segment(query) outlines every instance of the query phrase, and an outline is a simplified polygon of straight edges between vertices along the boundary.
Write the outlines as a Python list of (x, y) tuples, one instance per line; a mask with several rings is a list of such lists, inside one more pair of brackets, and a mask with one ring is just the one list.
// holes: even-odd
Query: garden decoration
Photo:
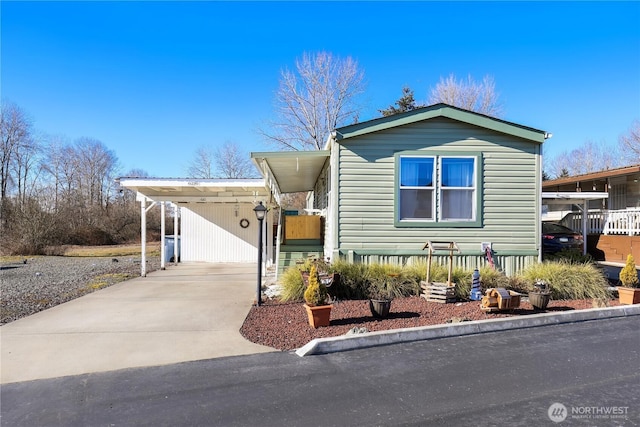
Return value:
[(478, 301), (482, 299), (482, 295), (479, 270), (476, 268), (473, 273), (472, 278), (472, 284), (470, 294), (470, 299), (474, 301)]
[(315, 328), (330, 325), (330, 314), (332, 306), (331, 304), (327, 304), (328, 294), (327, 288), (319, 279), (317, 273), (316, 266), (312, 264), (310, 271), (307, 289), (304, 291), (305, 308), (307, 312), (310, 325)]
[(484, 248), (485, 254), (485, 258), (492, 269), (495, 269), (495, 266), (493, 258), (493, 253), (492, 249), (490, 245), (488, 245)]
[(619, 275), (619, 279), (622, 286), (617, 287), (620, 305), (621, 303), (627, 305), (640, 303), (640, 281), (638, 278), (638, 272), (635, 265), (635, 261), (632, 255), (628, 254), (625, 266), (621, 271)]
[(535, 309), (545, 309), (547, 306), (551, 298), (551, 293), (549, 285), (543, 280), (537, 279), (534, 285), (534, 290), (528, 293), (529, 301)]
[[(428, 301), (442, 303), (450, 303), (456, 301), (455, 292), (455, 283), (452, 283), (453, 261), (453, 252), (461, 252), (455, 242), (435, 242), (427, 241), (422, 249), (428, 249), (428, 259), (427, 266), (426, 281), (421, 281), (420, 286), (423, 291), (421, 295)], [(446, 283), (440, 282), (431, 282), (431, 274), (432, 254), (437, 251), (448, 251), (449, 255), (448, 278)]]
[(369, 303), (370, 311), (375, 318), (386, 318), (389, 314), (391, 305), (394, 295), (394, 290), (397, 286), (396, 282), (400, 274), (386, 274), (386, 278), (372, 283), (369, 287), (369, 297), (370, 295)]
[(519, 307), (521, 296), (519, 293), (502, 288), (491, 288), (486, 291), (485, 296), (482, 297), (480, 308), (485, 312), (508, 311)]

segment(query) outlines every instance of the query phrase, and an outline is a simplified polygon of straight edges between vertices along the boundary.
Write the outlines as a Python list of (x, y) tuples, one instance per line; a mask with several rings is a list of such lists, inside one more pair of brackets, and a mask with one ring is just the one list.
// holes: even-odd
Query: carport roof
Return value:
[(583, 201), (588, 200), (596, 200), (607, 199), (609, 196), (607, 192), (542, 192), (542, 198), (545, 203), (571, 203)]
[(251, 153), (252, 159), (267, 181), (269, 185), (276, 194), (312, 191), (326, 161), (330, 155), (330, 150), (318, 150), (316, 151), (295, 151), (273, 152), (259, 152)]
[(250, 202), (255, 203), (269, 198), (269, 192), (264, 179), (207, 179), (185, 178), (155, 178), (121, 177), (116, 180), (121, 186), (137, 192), (148, 199), (154, 201), (168, 201), (176, 203), (187, 203), (191, 202), (208, 203), (229, 203)]

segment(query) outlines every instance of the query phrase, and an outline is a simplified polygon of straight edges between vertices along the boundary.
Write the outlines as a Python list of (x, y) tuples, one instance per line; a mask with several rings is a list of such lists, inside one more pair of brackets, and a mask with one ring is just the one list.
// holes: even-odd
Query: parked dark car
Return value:
[(563, 250), (576, 249), (582, 251), (583, 247), (583, 238), (581, 234), (569, 228), (553, 222), (542, 222), (542, 242), (543, 254), (554, 254)]

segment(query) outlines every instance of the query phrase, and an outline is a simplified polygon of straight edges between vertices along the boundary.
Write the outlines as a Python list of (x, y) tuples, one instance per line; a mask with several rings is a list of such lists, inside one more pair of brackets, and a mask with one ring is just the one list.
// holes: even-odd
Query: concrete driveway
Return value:
[(274, 349), (249, 342), (240, 335), (239, 330), (255, 298), (256, 286), (256, 264), (227, 264), (187, 263), (150, 273), (145, 277), (129, 280), (0, 327), (1, 359), (0, 384), (136, 367), (159, 365), (228, 356), (274, 351)]

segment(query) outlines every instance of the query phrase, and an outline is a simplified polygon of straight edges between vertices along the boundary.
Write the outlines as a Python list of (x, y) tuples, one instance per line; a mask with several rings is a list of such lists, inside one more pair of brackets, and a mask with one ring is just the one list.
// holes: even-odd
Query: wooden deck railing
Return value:
[[(587, 215), (587, 230), (589, 234), (620, 235), (640, 235), (640, 208), (628, 208), (623, 210), (615, 210), (589, 211)], [(567, 226), (575, 230), (582, 230), (582, 212), (575, 212), (564, 218), (562, 222)]]

